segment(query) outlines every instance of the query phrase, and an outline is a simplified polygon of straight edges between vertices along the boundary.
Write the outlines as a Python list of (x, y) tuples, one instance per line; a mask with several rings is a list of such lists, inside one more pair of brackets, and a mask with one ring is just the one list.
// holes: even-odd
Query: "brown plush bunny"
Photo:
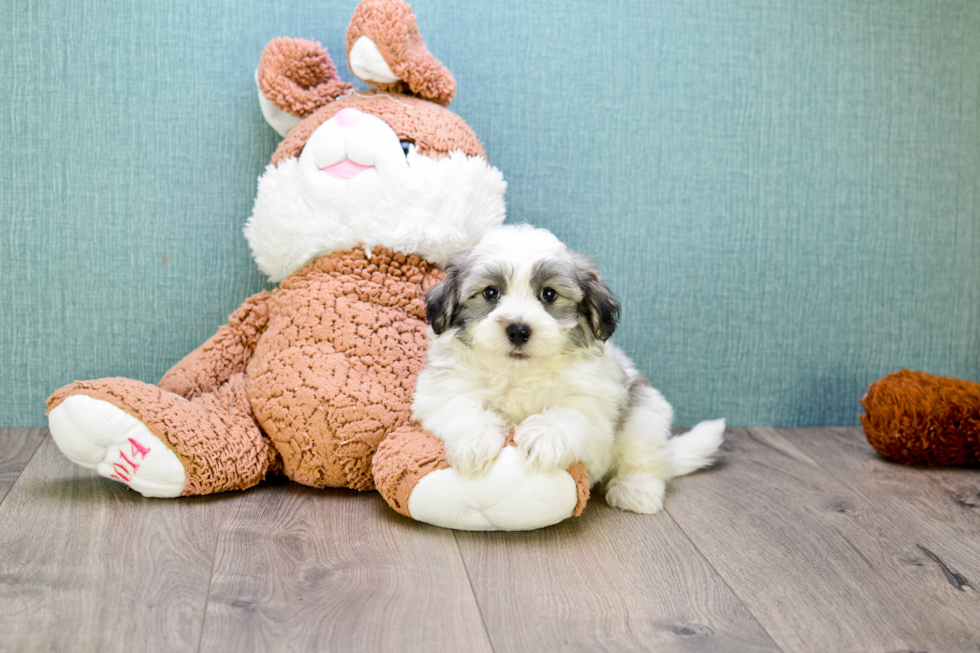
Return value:
[[(48, 401), (50, 431), (61, 450), (74, 462), (124, 483), (146, 496), (171, 497), (249, 488), (276, 471), (304, 485), (372, 490), (378, 485), (393, 508), (410, 515), (410, 496), (427, 493), (425, 520), (463, 528), (529, 528), (553, 523), (581, 510), (589, 487), (581, 466), (548, 478), (524, 469), (505, 448), (500, 459), (508, 463), (475, 487), (452, 475), (439, 442), (411, 425), (411, 401), (426, 347), (425, 292), (443, 277), (438, 267), (503, 221), (505, 184), (499, 171), (488, 164), (480, 141), (461, 118), (446, 108), (455, 93), (455, 79), (425, 48), (409, 6), (399, 0), (364, 0), (356, 10), (347, 31), (347, 53), (351, 71), (377, 89), (360, 93), (338, 78), (329, 54), (315, 41), (277, 38), (265, 48), (256, 73), (261, 108), (269, 123), (285, 136), (259, 182), (257, 198), (244, 232), (259, 268), (280, 286), (247, 299), (218, 332), (168, 371), (158, 386), (123, 378), (75, 382), (56, 391)], [(385, 438), (384, 455), (374, 455)]]
[(980, 384), (962, 380), (903, 369), (874, 382), (860, 402), (866, 411), (860, 418), (870, 444), (882, 455), (906, 464), (935, 466), (980, 464)]

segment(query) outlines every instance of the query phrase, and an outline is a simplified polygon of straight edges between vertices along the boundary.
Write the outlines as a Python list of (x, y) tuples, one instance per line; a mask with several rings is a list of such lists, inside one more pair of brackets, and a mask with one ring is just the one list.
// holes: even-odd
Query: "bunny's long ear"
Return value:
[(260, 106), (267, 121), (282, 137), (303, 118), (352, 89), (351, 85), (340, 80), (335, 67), (325, 48), (315, 41), (289, 38), (276, 38), (267, 45), (262, 53), (256, 74)]
[(444, 106), (450, 103), (455, 93), (456, 83), (451, 73), (428, 51), (420, 34), (410, 6), (402, 0), (363, 0), (356, 9), (347, 30), (346, 46), (350, 69), (359, 78), (384, 91), (409, 93)]

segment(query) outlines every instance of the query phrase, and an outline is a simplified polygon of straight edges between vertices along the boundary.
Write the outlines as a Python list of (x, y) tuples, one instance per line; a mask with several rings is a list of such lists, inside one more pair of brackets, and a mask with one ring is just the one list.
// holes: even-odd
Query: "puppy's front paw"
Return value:
[(446, 455), (448, 463), (460, 473), (469, 477), (481, 475), (487, 472), (503, 447), (505, 439), (503, 434), (495, 429), (489, 428), (468, 434), (445, 443)]
[(559, 425), (552, 423), (545, 414), (537, 414), (526, 418), (516, 430), (514, 439), (520, 453), (530, 463), (543, 471), (549, 471), (566, 469), (582, 455), (573, 445), (571, 438)]

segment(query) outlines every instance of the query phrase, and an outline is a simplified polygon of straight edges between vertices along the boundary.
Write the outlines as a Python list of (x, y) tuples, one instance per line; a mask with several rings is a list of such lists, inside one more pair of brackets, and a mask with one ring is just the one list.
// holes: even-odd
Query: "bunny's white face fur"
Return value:
[(260, 268), (273, 281), (279, 281), (317, 257), (363, 245), (368, 252), (377, 245), (416, 255), (441, 266), (454, 254), (476, 243), (483, 234), (504, 221), (506, 184), (501, 173), (482, 157), (455, 152), (439, 159), (421, 155), (413, 144), (404, 149), (396, 133), (381, 119), (349, 108), (318, 126), (299, 156), (268, 167), (259, 181), (258, 196), (244, 232)]
[(488, 230), (503, 223), (505, 183), (500, 172), (488, 163), (482, 144), (462, 118), (446, 108), (455, 96), (456, 84), (452, 74), (426, 49), (410, 6), (402, 0), (360, 0), (348, 26), (346, 44), (350, 70), (376, 89), (361, 93), (340, 78), (327, 50), (314, 40), (275, 38), (263, 50), (255, 75), (262, 114), (284, 138), (259, 182), (258, 195), (244, 232), (259, 268), (273, 281), (280, 281), (316, 258), (361, 246), (369, 257), (376, 246), (422, 257), (431, 264), (444, 265), (452, 255), (475, 244)]

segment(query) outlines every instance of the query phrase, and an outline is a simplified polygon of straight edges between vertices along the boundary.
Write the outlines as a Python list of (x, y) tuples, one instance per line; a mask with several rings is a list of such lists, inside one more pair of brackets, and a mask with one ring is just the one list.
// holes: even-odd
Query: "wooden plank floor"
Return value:
[(980, 469), (915, 469), (885, 462), (870, 449), (859, 429), (731, 429), (718, 466), (674, 482), (661, 515), (643, 516), (614, 511), (594, 496), (582, 517), (531, 533), (463, 533), (417, 524), (390, 511), (376, 494), (306, 488), (287, 482), (271, 482), (247, 492), (180, 500), (149, 500), (67, 462), (42, 429), (0, 429), (0, 651), (465, 651), (469, 653), (517, 651), (980, 651)]

